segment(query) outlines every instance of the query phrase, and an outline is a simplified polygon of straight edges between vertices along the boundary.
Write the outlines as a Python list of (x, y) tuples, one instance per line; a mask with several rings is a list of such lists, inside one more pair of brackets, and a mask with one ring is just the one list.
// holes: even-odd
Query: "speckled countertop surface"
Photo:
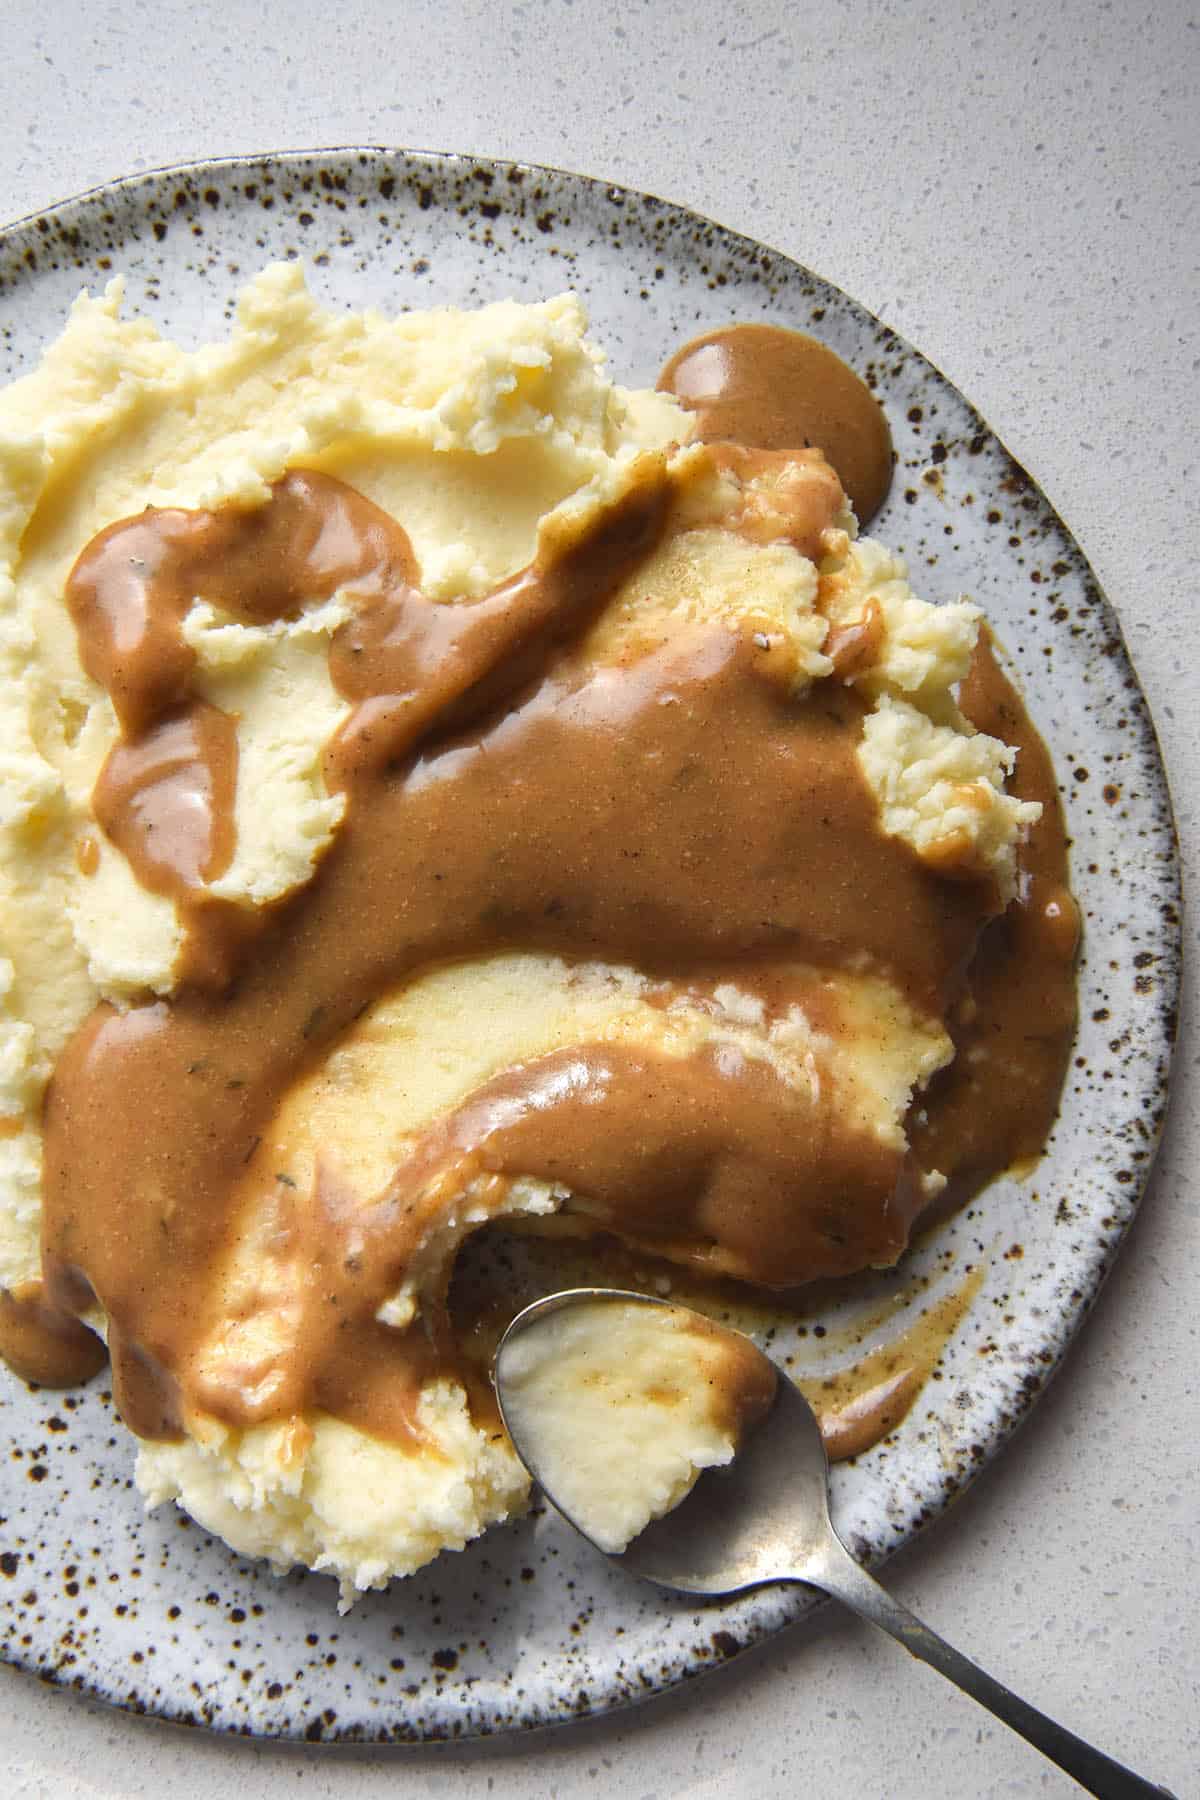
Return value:
[[(449, 149), (554, 163), (661, 193), (791, 253), (842, 286), (918, 345), (975, 403), (1066, 518), (1119, 611), (1161, 734), (1189, 876), (1196, 876), (1200, 768), (1193, 685), (1200, 646), (1195, 485), (1197, 196), (1194, 115), (1200, 32), (1186, 5), (1068, 0), (1049, 16), (1030, 0), (1006, 6), (624, 0), (463, 0), (459, 3), (278, 0), (268, 12), (231, 0), (203, 11), (174, 0), (6, 0), (1, 81), (0, 214), (9, 219), (121, 174), (195, 157), (365, 141)], [(1193, 918), (1172, 1118), (1141, 1217), (1067, 1366), (1005, 1457), (889, 1575), (896, 1592), (1003, 1679), (1182, 1796), (1200, 1792), (1200, 1507), (1195, 1482), (1200, 1152)], [(0, 1760), (12, 1795), (106, 1800), (171, 1791), (201, 1800), (240, 1788), (256, 1795), (548, 1795), (953, 1797), (1078, 1791), (1023, 1745), (884, 1640), (828, 1611), (698, 1686), (617, 1718), (530, 1738), (392, 1754), (258, 1748), (110, 1715), (7, 1671), (0, 1673)]]

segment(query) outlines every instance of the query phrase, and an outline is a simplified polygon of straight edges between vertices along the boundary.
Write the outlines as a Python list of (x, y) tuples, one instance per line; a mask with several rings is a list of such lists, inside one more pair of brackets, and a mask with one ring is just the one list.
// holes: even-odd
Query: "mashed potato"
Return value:
[(653, 1520), (663, 1517), (684, 1499), (704, 1470), (730, 1464), (748, 1431), (761, 1420), (773, 1399), (775, 1377), (746, 1341), (681, 1308), (600, 1295), (521, 1322), (503, 1342), (496, 1363), (507, 1429), (557, 1505), (603, 1551), (619, 1554)]
[[(902, 562), (840, 515), (814, 561), (772, 523), (788, 498), (687, 446), (691, 421), (667, 395), (625, 393), (608, 380), (575, 297), (388, 318), (323, 311), (294, 264), (269, 268), (244, 291), (231, 340), (187, 353), (122, 314), (119, 280), (99, 299), (83, 296), (38, 370), (0, 395), (0, 1287), (15, 1290), (38, 1278), (42, 1095), (60, 1052), (100, 999), (120, 1008), (175, 991), (184, 924), (172, 899), (147, 890), (93, 816), (92, 791), (120, 732), (111, 699), (85, 672), (63, 596), (72, 565), (96, 532), (147, 507), (260, 506), (284, 472), (301, 467), (337, 477), (404, 522), (430, 599), (451, 605), (476, 598), (525, 565), (553, 533), (578, 529), (627, 491), (645, 454), (669, 451), (678, 491), (668, 530), (591, 628), (584, 653), (614, 666), (707, 619), (750, 631), (798, 698), (816, 682), (852, 683), (869, 704), (858, 758), (884, 830), (929, 865), (991, 875), (1006, 899), (1015, 887), (1015, 845), (1039, 809), (1004, 792), (1013, 752), (967, 725), (955, 701), (980, 625), (969, 603), (931, 607), (912, 594)], [(629, 965), (508, 951), (428, 969), (378, 1000), (287, 1095), (269, 1131), (293, 1185), (312, 1181), (320, 1153), (334, 1145), (348, 1203), (366, 1206), (423, 1131), (503, 1071), (584, 1041), (640, 1045), (680, 1058), (705, 1050), (766, 1065), (799, 1091), (834, 1081), (841, 1105), (882, 1144), (903, 1146), (909, 1101), (953, 1055), (943, 1019), (918, 1007), (878, 968), (812, 971), (823, 1005), (772, 1014), (734, 982), (663, 1001), (660, 985)], [(150, 1505), (173, 1498), (240, 1551), (335, 1573), (345, 1600), (464, 1542), (523, 1504), (528, 1482), (507, 1441), (472, 1420), (461, 1384), (440, 1376), (420, 1395), (424, 1450), (382, 1441), (323, 1413), (239, 1429), (192, 1406), (182, 1440), (141, 1444), (136, 1479)], [(211, 894), (254, 910), (302, 889), (339, 833), (346, 800), (326, 786), (321, 755), (351, 708), (329, 679), (329, 643), (353, 607), (340, 593), (269, 624), (246, 623), (197, 593), (184, 625), (198, 696), (237, 722), (236, 852)], [(449, 1195), (380, 1318), (397, 1329), (417, 1317), (464, 1235), (496, 1210), (543, 1215), (572, 1201), (561, 1185), (533, 1178)], [(273, 1217), (249, 1193), (226, 1269), (233, 1318), (202, 1352), (209, 1374), (286, 1333), (287, 1294), (267, 1294), (261, 1275)]]

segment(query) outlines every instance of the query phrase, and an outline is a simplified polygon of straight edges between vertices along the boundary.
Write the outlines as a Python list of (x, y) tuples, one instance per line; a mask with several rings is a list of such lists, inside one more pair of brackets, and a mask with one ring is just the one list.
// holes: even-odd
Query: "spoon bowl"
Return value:
[(703, 1471), (688, 1494), (673, 1511), (649, 1524), (614, 1560), (634, 1574), (675, 1591), (725, 1598), (780, 1579), (780, 1567), (798, 1566), (818, 1554), (831, 1527), (827, 1505), (827, 1462), (819, 1425), (806, 1399), (793, 1382), (777, 1372), (774, 1396), (766, 1416), (748, 1432), (730, 1466)]
[[(1052, 1721), (949, 1645), (885, 1590), (848, 1551), (829, 1518), (827, 1457), (818, 1421), (798, 1387), (746, 1338), (656, 1297), (610, 1289), (579, 1288), (548, 1296), (521, 1311), (506, 1330), (494, 1358), (493, 1379), (502, 1418), (518, 1454), (551, 1501), (582, 1534), (627, 1571), (671, 1590), (720, 1600), (771, 1582), (799, 1582), (837, 1599), (896, 1639), (911, 1655), (932, 1666), (1026, 1739), (1091, 1793), (1108, 1800), (1172, 1796)], [(548, 1442), (542, 1420), (532, 1430), (528, 1408), (516, 1403), (518, 1380), (541, 1356), (561, 1369), (563, 1326), (575, 1308), (612, 1307), (613, 1332), (598, 1341), (582, 1380), (610, 1392), (614, 1409), (628, 1406), (654, 1390), (629, 1372), (621, 1347), (621, 1307), (657, 1308), (665, 1336), (691, 1317), (706, 1341), (723, 1336), (739, 1369), (752, 1356), (762, 1363), (770, 1401), (733, 1430), (733, 1456), (724, 1466), (703, 1468), (671, 1510), (652, 1520), (620, 1550), (599, 1541), (588, 1527), (586, 1502), (559, 1506), (554, 1490), (572, 1464), (572, 1444)], [(568, 1409), (557, 1415), (567, 1436), (584, 1428)], [(643, 1320), (639, 1315), (639, 1355), (645, 1360)], [(631, 1491), (637, 1488), (638, 1470), (626, 1469)], [(613, 1429), (614, 1459), (619, 1459), (620, 1430)], [(592, 1410), (586, 1428), (595, 1429), (597, 1414)]]

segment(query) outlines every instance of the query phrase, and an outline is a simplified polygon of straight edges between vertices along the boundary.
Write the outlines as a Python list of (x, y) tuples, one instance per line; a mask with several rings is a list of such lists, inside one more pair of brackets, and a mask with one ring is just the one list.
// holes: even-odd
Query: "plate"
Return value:
[[(1062, 521), (960, 393), (914, 349), (842, 293), (784, 256), (652, 197), (547, 169), (375, 148), (189, 165), (114, 184), (20, 223), (0, 236), (0, 380), (29, 369), (80, 288), (127, 276), (127, 304), (187, 344), (225, 334), (237, 287), (268, 259), (301, 257), (326, 303), (391, 310), (579, 289), (618, 381), (650, 385), (668, 353), (693, 334), (735, 318), (778, 321), (817, 333), (875, 385), (892, 424), (899, 461), (890, 497), (872, 530), (908, 555), (915, 589), (933, 600), (968, 591), (993, 619), (1056, 757), (1073, 841), (1074, 883), (1085, 917), (1080, 1030), (1060, 1121), (1046, 1157), (1028, 1182), (999, 1181), (915, 1254), (904, 1280), (984, 1264), (985, 1283), (901, 1430), (833, 1475), (833, 1514), (858, 1551), (876, 1561), (910, 1538), (999, 1452), (1054, 1370), (1110, 1267), (1150, 1169), (1164, 1108), (1179, 974), (1179, 867), (1169, 797), (1152, 725), (1112, 611)], [(50, 1680), (135, 1711), (250, 1735), (314, 1740), (417, 1741), (543, 1725), (631, 1702), (699, 1673), (798, 1617), (814, 1603), (802, 1590), (764, 1591), (716, 1609), (662, 1597), (615, 1570), (544, 1509), (337, 1616), (332, 1582), (311, 1574), (280, 1578), (236, 1556), (173, 1509), (146, 1516), (131, 1480), (132, 1450), (100, 1382), (79, 1394), (37, 1393), (0, 1381), (0, 1654)], [(791, 1345), (800, 1368), (820, 1355), (811, 1337)]]

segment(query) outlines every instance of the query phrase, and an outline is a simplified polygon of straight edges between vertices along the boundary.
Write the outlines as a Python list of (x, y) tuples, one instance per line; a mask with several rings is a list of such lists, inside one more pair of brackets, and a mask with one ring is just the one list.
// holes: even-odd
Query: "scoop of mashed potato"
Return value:
[(763, 1419), (774, 1397), (776, 1376), (747, 1341), (682, 1308), (601, 1294), (519, 1321), (500, 1346), (496, 1367), (506, 1426), (557, 1506), (606, 1553), (620, 1554), (648, 1524), (673, 1510), (687, 1496), (702, 1471), (731, 1464), (749, 1431)]
[[(173, 992), (184, 927), (171, 900), (147, 890), (95, 822), (91, 791), (119, 732), (111, 700), (86, 674), (62, 595), (77, 555), (99, 530), (146, 507), (255, 506), (294, 467), (337, 475), (405, 524), (428, 597), (450, 604), (477, 597), (528, 562), (556, 519), (590, 515), (621, 495), (639, 454), (667, 449), (686, 467), (691, 420), (665, 395), (624, 393), (607, 378), (576, 297), (388, 317), (323, 310), (293, 263), (269, 268), (244, 290), (231, 339), (187, 353), (121, 311), (121, 283), (81, 300), (36, 371), (0, 395), (0, 1287), (15, 1289), (38, 1277), (42, 1096), (60, 1050), (101, 999), (120, 1007)], [(365, 1204), (421, 1131), (502, 1069), (588, 1037), (686, 1055), (707, 1044), (765, 1060), (799, 1086), (835, 1067), (840, 1095), (885, 1143), (902, 1143), (909, 1100), (953, 1054), (942, 1021), (922, 1015), (879, 971), (814, 972), (827, 993), (820, 1024), (795, 1007), (781, 1019), (732, 984), (664, 1006), (637, 969), (507, 952), (425, 972), (378, 1002), (289, 1095), (271, 1129), (298, 1181), (333, 1144), (341, 1182)], [(614, 660), (700, 619), (750, 625), (798, 693), (824, 679), (852, 682), (871, 704), (858, 757), (884, 829), (933, 865), (991, 872), (1006, 896), (1015, 881), (1014, 847), (1036, 810), (1004, 793), (1012, 752), (969, 727), (954, 702), (980, 623), (969, 603), (931, 607), (911, 593), (903, 563), (841, 516), (814, 562), (770, 526), (777, 498), (700, 459), (659, 546), (592, 627), (587, 654)], [(173, 1498), (240, 1551), (333, 1572), (346, 1601), (465, 1542), (523, 1505), (529, 1484), (507, 1440), (473, 1421), (461, 1385), (440, 1376), (420, 1396), (424, 1448), (395, 1446), (324, 1415), (239, 1430), (194, 1410), (184, 1440), (139, 1447), (137, 1483), (151, 1505)], [(305, 884), (338, 832), (345, 802), (323, 780), (321, 753), (350, 710), (328, 676), (328, 642), (348, 612), (340, 594), (267, 626), (237, 621), (198, 594), (185, 623), (200, 696), (238, 722), (237, 851), (211, 892), (251, 908), (267, 907)], [(468, 1187), (442, 1210), (382, 1317), (401, 1326), (415, 1315), (464, 1235), (490, 1213)], [(259, 1285), (264, 1221), (251, 1211), (229, 1258), (230, 1291)], [(502, 1208), (537, 1217), (570, 1198), (544, 1182), (513, 1180)], [(227, 1333), (207, 1349), (214, 1371), (237, 1347)], [(269, 1342), (278, 1320), (264, 1301), (253, 1326)], [(753, 509), (755, 532), (728, 529)]]

